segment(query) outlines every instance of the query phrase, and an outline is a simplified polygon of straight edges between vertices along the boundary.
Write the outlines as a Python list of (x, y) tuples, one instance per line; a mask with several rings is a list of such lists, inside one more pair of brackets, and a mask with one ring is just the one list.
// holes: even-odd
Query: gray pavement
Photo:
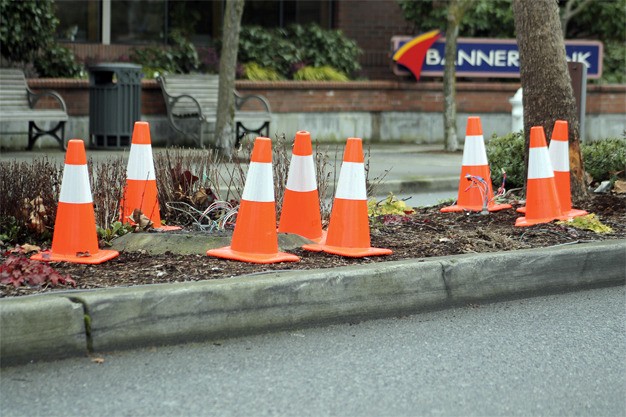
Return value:
[[(25, 416), (288, 416), (625, 416), (624, 388), (626, 383), (626, 311), (624, 307), (624, 286), (492, 304), (483, 304), (396, 318), (315, 328), (299, 328), (271, 334), (181, 346), (159, 347), (8, 368), (2, 369), (0, 414), (4, 417)], [(102, 358), (102, 364), (92, 362), (92, 358)]]

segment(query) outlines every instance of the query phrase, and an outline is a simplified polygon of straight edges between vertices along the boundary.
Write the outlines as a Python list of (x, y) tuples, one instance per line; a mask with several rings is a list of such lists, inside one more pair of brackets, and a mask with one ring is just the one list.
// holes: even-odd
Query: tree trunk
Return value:
[(530, 129), (534, 126), (543, 126), (547, 137), (549, 138), (556, 120), (567, 120), (569, 125), (569, 146), (572, 198), (577, 201), (588, 196), (584, 182), (582, 161), (580, 150), (579, 124), (573, 90), (568, 70), (558, 6), (556, 0), (513, 0), (513, 6), (516, 34), (520, 57), (520, 74), (523, 91), (524, 127), (526, 146), (525, 161), (528, 166), (528, 152)]
[(226, 0), (225, 5), (225, 12), (223, 25), (222, 44), (220, 59), (219, 84), (218, 97), (218, 105), (216, 118), (215, 137), (216, 147), (227, 156), (231, 155), (233, 147), (235, 143), (235, 128), (234, 124), (235, 104), (235, 98), (233, 93), (235, 84), (236, 66), (238, 49), (240, 26), (244, 5), (244, 0)]
[(457, 41), (459, 30), (460, 19), (458, 18), (459, 10), (459, 0), (450, 0), (447, 13), (445, 53), (444, 76), (443, 82), (444, 96), (444, 150), (450, 152), (458, 151), (458, 141), (456, 123), (456, 75), (455, 66), (457, 50)]

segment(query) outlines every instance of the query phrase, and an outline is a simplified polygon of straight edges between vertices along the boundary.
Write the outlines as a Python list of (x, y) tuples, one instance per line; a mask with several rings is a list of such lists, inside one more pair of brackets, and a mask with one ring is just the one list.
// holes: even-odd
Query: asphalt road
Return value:
[(0, 412), (1, 416), (171, 416), (175, 415), (316, 416), (332, 415), (351, 416), (453, 415), (620, 416), (626, 415), (626, 316), (624, 286), (455, 309), (399, 318), (285, 332), (204, 344), (155, 348), (2, 369), (0, 376)]

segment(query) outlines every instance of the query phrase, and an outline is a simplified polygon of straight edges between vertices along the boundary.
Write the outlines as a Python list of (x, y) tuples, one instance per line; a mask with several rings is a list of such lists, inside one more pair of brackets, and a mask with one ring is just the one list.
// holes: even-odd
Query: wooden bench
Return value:
[[(28, 121), (28, 150), (32, 149), (37, 139), (42, 136), (49, 135), (55, 138), (63, 150), (65, 150), (64, 136), (65, 132), (65, 124), (68, 120), (66, 104), (60, 95), (53, 91), (47, 90), (36, 93), (29, 89), (23, 72), (18, 69), (0, 68), (0, 122)], [(60, 109), (48, 109), (34, 108), (41, 98), (50, 97), (59, 104)], [(39, 127), (35, 122), (58, 122), (54, 127), (48, 130)]]
[[(219, 76), (212, 74), (170, 74), (160, 76), (156, 79), (161, 86), (166, 105), (168, 120), (171, 126), (177, 131), (193, 138), (200, 147), (204, 146), (203, 128), (208, 125), (213, 127), (212, 132), (214, 133), (217, 111)], [(236, 147), (247, 133), (254, 133), (269, 137), (269, 128), (271, 117), (270, 105), (266, 99), (259, 95), (250, 95), (242, 96), (234, 90), (235, 105)], [(198, 122), (190, 127), (184, 120), (193, 120)]]

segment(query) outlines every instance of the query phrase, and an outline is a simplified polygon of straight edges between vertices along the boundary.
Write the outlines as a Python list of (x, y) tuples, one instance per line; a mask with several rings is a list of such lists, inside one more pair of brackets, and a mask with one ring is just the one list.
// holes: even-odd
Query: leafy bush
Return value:
[(160, 46), (154, 46), (143, 48), (133, 48), (130, 52), (129, 56), (130, 60), (142, 66), (146, 78), (153, 78), (160, 73), (168, 72), (173, 73), (189, 73), (198, 70), (201, 66), (199, 55), (194, 45), (178, 31), (173, 31), (170, 36), (172, 44), (170, 47), (164, 48)]
[(72, 52), (68, 49), (59, 45), (54, 37), (59, 22), (54, 13), (54, 1), (22, 1), (0, 0), (0, 14), (4, 22), (12, 23), (0, 25), (0, 50), (3, 56), (13, 63), (29, 64), (33, 63), (38, 74), (43, 77), (77, 77), (81, 75), (82, 66), (77, 63)]
[(278, 81), (284, 79), (275, 69), (263, 67), (254, 62), (250, 62), (252, 63), (244, 64), (244, 78), (255, 81)]
[(301, 60), (307, 65), (316, 67), (329, 66), (336, 69), (345, 74), (353, 74), (361, 68), (358, 59), (362, 52), (355, 41), (346, 38), (342, 32), (338, 30), (325, 30), (314, 24), (306, 26), (292, 25), (282, 31), (287, 38), (292, 40), (296, 48), (301, 53)]
[(243, 27), (240, 33), (239, 48), (239, 60), (245, 63), (256, 62), (260, 67), (272, 68), (286, 78), (299, 67), (306, 65), (317, 67), (329, 66), (336, 69), (345, 74), (351, 74), (360, 69), (358, 58), (362, 52), (355, 42), (345, 37), (342, 32), (333, 30), (325, 30), (316, 25), (303, 26), (299, 25), (292, 25), (285, 29), (267, 29), (256, 26)]
[(73, 52), (67, 48), (56, 44), (43, 50), (41, 54), (36, 57), (34, 61), (34, 66), (40, 77), (60, 77), (58, 78), (67, 77), (71, 78), (76, 77), (80, 77), (83, 70), (82, 66), (76, 62)]
[(511, 133), (502, 137), (493, 136), (486, 144), (486, 150), (487, 156), (490, 166), (492, 183), (499, 184), (502, 179), (502, 169), (506, 172), (507, 179), (506, 184), (507, 189), (519, 188), (524, 186), (525, 178), (525, 166), (524, 162), (525, 146), (525, 139), (522, 131), (515, 133)]
[(241, 27), (239, 42), (238, 60), (244, 63), (256, 62), (261, 67), (274, 69), (284, 77), (288, 75), (292, 66), (296, 63), (301, 61), (299, 53), (295, 45), (276, 30), (270, 30), (257, 26)]
[(40, 48), (44, 50), (54, 43), (54, 33), (59, 22), (54, 13), (54, 3), (50, 1), (28, 1), (0, 0), (0, 13), (3, 23), (0, 27), (0, 51), (3, 56), (14, 62), (31, 62), (39, 52)]
[(626, 138), (609, 138), (603, 140), (582, 144), (581, 147), (585, 170), (592, 176), (595, 181), (615, 180), (617, 173), (626, 171)]
[(294, 73), (294, 80), (311, 81), (339, 81), (341, 82), (349, 80), (347, 76), (343, 73), (331, 67), (327, 66), (317, 67), (305, 66), (300, 69)]

